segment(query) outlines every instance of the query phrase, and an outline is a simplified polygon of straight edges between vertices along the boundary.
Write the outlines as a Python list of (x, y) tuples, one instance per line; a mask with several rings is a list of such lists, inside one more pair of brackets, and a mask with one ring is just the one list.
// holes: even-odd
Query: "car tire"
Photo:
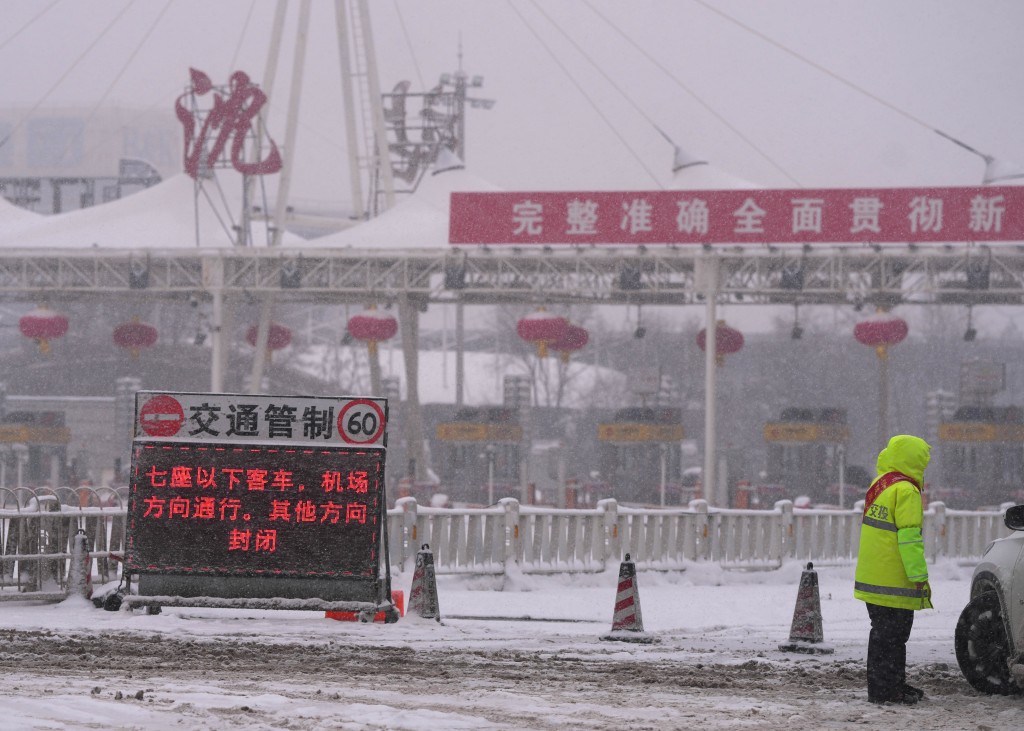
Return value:
[(968, 683), (975, 689), (988, 694), (1008, 695), (1020, 692), (1020, 688), (1016, 685), (1008, 667), (1009, 647), (998, 594), (994, 591), (986, 591), (971, 599), (960, 615), (955, 631), (955, 652), (960, 669)]

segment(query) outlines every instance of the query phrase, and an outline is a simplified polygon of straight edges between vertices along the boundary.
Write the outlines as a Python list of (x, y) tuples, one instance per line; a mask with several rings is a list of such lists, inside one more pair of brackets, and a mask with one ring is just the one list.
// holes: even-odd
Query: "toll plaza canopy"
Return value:
[(412, 248), (441, 250), (447, 248), (449, 235), (450, 196), (455, 192), (495, 192), (501, 189), (465, 169), (462, 162), (449, 151), (443, 150), (435, 164), (435, 169), (423, 179), (416, 191), (379, 216), (342, 232), (300, 243), (303, 248), (333, 248), (366, 249), (386, 248), (403, 249)]
[[(182, 173), (151, 187), (123, 198), (86, 208), (49, 216), (38, 215), (13, 206), (0, 199), (0, 248), (63, 249), (128, 249), (166, 250), (231, 248), (236, 244), (240, 191), (221, 190), (214, 179), (203, 180), (201, 189), (192, 178)], [(267, 246), (267, 227), (253, 225), (252, 232), (254, 246)], [(300, 237), (285, 233), (283, 242), (301, 241)]]

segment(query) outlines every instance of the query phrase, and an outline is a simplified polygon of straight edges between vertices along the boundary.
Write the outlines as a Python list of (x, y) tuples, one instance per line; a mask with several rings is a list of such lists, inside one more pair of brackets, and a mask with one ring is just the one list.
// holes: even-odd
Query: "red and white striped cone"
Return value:
[(782, 651), (812, 654), (833, 654), (834, 648), (823, 644), (823, 628), (817, 574), (813, 569), (813, 563), (808, 563), (801, 576), (797, 600), (794, 612), (789, 641), (778, 646)]
[(620, 565), (617, 594), (615, 604), (611, 632), (600, 637), (603, 640), (612, 640), (648, 643), (655, 642), (656, 638), (645, 633), (643, 627), (642, 616), (638, 590), (635, 565), (630, 559), (630, 554), (626, 554), (624, 560)]
[(67, 586), (67, 596), (80, 596), (86, 599), (90, 599), (92, 594), (91, 569), (91, 559), (86, 545), (87, 537), (84, 529), (79, 529), (73, 539)]
[(441, 622), (433, 558), (428, 544), (423, 544), (421, 550), (417, 552), (415, 568), (409, 597), (408, 614)]

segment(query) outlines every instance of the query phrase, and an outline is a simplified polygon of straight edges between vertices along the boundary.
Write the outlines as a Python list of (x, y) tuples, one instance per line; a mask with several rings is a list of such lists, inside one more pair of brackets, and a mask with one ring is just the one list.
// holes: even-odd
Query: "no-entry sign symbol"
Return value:
[(182, 406), (175, 398), (167, 395), (157, 395), (144, 404), (141, 408), (139, 414), (139, 425), (147, 435), (155, 437), (166, 437), (176, 435), (184, 423), (185, 418)]
[(338, 431), (344, 441), (350, 444), (373, 444), (381, 437), (385, 428), (385, 418), (382, 408), (375, 402), (368, 399), (356, 399), (345, 405), (341, 410), (338, 417)]

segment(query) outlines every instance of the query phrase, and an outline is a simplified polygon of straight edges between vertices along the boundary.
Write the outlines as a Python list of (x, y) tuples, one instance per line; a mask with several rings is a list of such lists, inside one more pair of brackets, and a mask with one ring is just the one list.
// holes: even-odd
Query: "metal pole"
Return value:
[(880, 365), (880, 386), (879, 409), (879, 432), (878, 437), (879, 445), (879, 450), (884, 449), (887, 444), (889, 428), (888, 424), (889, 396), (888, 353), (886, 347), (881, 345), (878, 354)]
[(224, 296), (223, 290), (219, 284), (212, 291), (212, 321), (210, 330), (211, 342), (211, 390), (214, 394), (223, 392), (224, 357), (225, 350), (223, 320), (224, 314), (223, 310)]
[(717, 261), (709, 257), (703, 260), (705, 266), (707, 279), (705, 294), (706, 300), (705, 359), (705, 423), (704, 468), (702, 478), (704, 489), (704, 497), (713, 505), (725, 507), (718, 494), (715, 483), (716, 457), (715, 451), (716, 443), (716, 368), (717, 332), (716, 321), (717, 271)]
[(455, 403), (457, 407), (463, 406), (465, 377), (464, 358), (465, 345), (464, 330), (464, 305), (460, 296), (455, 304), (456, 312), (455, 326), (456, 332), (456, 352), (455, 375)]
[(357, 0), (357, 6), (363, 33), (366, 67), (366, 79), (369, 92), (373, 130), (377, 148), (377, 172), (385, 199), (385, 205), (388, 209), (395, 204), (395, 193), (389, 146), (384, 119), (372, 26), (367, 0)]
[(311, 10), (311, 0), (301, 0), (293, 63), (284, 146), (285, 153), (278, 187), (275, 211), (273, 237), (271, 245), (278, 246), (282, 238), (292, 175), (295, 164), (295, 152), (297, 133), (297, 121), (300, 104)]
[(837, 449), (839, 461), (839, 495), (838, 499), (840, 509), (844, 508), (845, 502), (845, 446), (840, 444)]
[(359, 144), (357, 135), (356, 112), (356, 103), (352, 87), (352, 71), (348, 43), (349, 32), (346, 11), (346, 0), (335, 0), (335, 8), (338, 48), (340, 65), (345, 118), (346, 145), (348, 149), (349, 170), (353, 215), (358, 219), (363, 219), (365, 215), (361, 177), (359, 166)]
[[(311, 11), (311, 0), (301, 0), (294, 55), (284, 147), (285, 153), (278, 186), (274, 220), (273, 239), (268, 243), (272, 246), (279, 246), (283, 236), (292, 174), (294, 169), (297, 132), (297, 123)], [(268, 351), (267, 347), (274, 297), (269, 293), (264, 299), (257, 331), (249, 392), (254, 394), (259, 392)]]
[(667, 445), (661, 443), (660, 448), (660, 506), (665, 508), (666, 502), (667, 452)]
[(486, 447), (488, 462), (488, 506), (493, 505), (494, 503), (494, 448), (493, 444)]

